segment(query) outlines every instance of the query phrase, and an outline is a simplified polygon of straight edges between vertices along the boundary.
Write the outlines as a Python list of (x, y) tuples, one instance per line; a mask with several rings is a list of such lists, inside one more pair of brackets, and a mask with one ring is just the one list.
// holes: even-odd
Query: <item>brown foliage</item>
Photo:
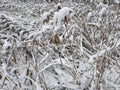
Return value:
[(56, 33), (55, 36), (52, 37), (50, 41), (50, 44), (54, 43), (52, 44), (57, 44), (57, 45), (61, 44), (61, 42), (58, 35)]
[(49, 21), (49, 16), (47, 16), (47, 19), (43, 20), (43, 24), (50, 22)]

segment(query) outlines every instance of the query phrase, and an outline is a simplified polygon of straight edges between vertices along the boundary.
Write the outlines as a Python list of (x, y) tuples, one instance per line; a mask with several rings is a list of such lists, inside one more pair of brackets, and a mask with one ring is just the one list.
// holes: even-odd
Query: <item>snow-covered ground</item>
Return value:
[(0, 0), (0, 90), (120, 90), (120, 0), (103, 0), (104, 2), (101, 0), (86, 0), (84, 1), (80, 0), (77, 3), (71, 1), (77, 1), (79, 0), (62, 0), (55, 3), (53, 2), (48, 3), (43, 0), (35, 0), (36, 2), (31, 1), (33, 0), (19, 0), (21, 1), (13, 0)]

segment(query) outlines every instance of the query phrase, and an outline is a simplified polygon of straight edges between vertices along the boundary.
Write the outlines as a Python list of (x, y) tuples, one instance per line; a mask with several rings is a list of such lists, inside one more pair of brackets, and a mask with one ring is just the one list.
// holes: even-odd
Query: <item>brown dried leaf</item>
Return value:
[(50, 43), (50, 44), (54, 43), (55, 44), (61, 44), (61, 42), (58, 35), (56, 33), (55, 36), (51, 38)]

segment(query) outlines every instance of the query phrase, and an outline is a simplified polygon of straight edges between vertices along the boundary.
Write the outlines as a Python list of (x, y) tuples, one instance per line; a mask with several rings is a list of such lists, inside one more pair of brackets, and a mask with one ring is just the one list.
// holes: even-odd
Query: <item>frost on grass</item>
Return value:
[(64, 7), (57, 12), (55, 12), (53, 19), (55, 21), (53, 21), (55, 29), (55, 31), (60, 29), (65, 22), (68, 23), (68, 21), (72, 18), (73, 14), (73, 10), (71, 8), (67, 7)]
[[(103, 2), (99, 0), (79, 0), (79, 3), (75, 0), (64, 1), (64, 0), (48, 3), (43, 0), (37, 0), (34, 2), (31, 0), (27, 0), (24, 2), (21, 0), (19, 2), (15, 0), (0, 0), (0, 89), (3, 90), (65, 90), (120, 90), (120, 29), (120, 19), (119, 0), (103, 0)], [(50, 43), (51, 39), (54, 42)]]

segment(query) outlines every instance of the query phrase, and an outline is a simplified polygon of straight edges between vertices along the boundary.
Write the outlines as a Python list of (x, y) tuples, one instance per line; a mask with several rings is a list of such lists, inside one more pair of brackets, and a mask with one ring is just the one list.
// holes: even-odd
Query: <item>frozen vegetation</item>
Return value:
[(0, 90), (120, 90), (120, 0), (0, 0)]

